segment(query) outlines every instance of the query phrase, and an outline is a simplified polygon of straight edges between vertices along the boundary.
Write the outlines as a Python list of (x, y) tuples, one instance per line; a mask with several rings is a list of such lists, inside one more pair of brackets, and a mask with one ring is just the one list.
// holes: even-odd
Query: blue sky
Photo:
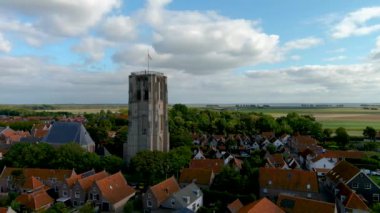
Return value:
[(251, 1), (245, 0), (146, 0), (80, 0), (73, 2), (58, 0), (31, 0), (26, 4), (24, 0), (0, 1), (0, 76), (2, 80), (0, 98), (0, 104), (21, 103), (128, 103), (128, 75), (132, 72), (146, 69), (146, 54), (148, 49), (152, 58), (151, 69), (165, 73), (168, 77), (170, 103), (342, 103), (379, 103), (380, 79), (380, 4), (376, 1), (330, 1), (312, 0), (308, 1), (270, 0)]

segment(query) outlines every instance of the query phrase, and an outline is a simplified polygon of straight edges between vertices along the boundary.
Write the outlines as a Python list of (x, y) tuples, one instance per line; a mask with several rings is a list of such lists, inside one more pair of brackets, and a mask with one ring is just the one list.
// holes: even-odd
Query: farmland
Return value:
[(277, 108), (251, 109), (252, 111), (266, 113), (264, 114), (269, 114), (275, 117), (285, 116), (288, 112), (296, 112), (300, 114), (307, 115), (311, 115), (317, 119), (323, 126), (323, 128), (329, 128), (334, 130), (339, 127), (344, 127), (348, 132), (351, 136), (361, 136), (363, 129), (367, 126), (373, 126), (376, 130), (380, 130), (380, 110), (373, 110), (363, 109), (358, 107), (356, 108), (283, 108), (285, 109)]

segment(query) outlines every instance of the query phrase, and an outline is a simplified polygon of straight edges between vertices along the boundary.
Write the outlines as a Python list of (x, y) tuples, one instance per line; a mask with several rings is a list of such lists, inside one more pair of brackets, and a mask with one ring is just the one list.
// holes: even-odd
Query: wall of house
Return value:
[[(152, 191), (149, 188), (145, 194), (144, 193), (142, 198), (143, 202), (143, 208), (146, 209), (155, 209), (159, 208), (159, 205), (157, 200), (153, 195)], [(149, 200), (152, 204), (152, 206), (150, 207), (147, 205), (148, 203)]]
[[(371, 205), (374, 203), (376, 203), (376, 201), (373, 201), (373, 194), (379, 194), (380, 197), (380, 189), (368, 176), (361, 172), (350, 181), (346, 184), (352, 189), (356, 191), (356, 193), (362, 195), (369, 203)], [(370, 188), (366, 188), (366, 184), (370, 186)], [(356, 185), (357, 183), (357, 187), (356, 189)]]
[(276, 201), (280, 193), (283, 193), (291, 195), (298, 196), (311, 199), (318, 200), (322, 200), (322, 197), (320, 193), (314, 192), (299, 191), (295, 191), (280, 189), (266, 188), (267, 190), (267, 192), (263, 192), (265, 191), (265, 188), (260, 188), (260, 198), (265, 197), (267, 197), (274, 201)]
[[(78, 182), (72, 187), (71, 194), (71, 201), (73, 206), (75, 206), (76, 203), (77, 207), (79, 205), (83, 205), (85, 202), (87, 198), (87, 194), (86, 193), (81, 187)], [(75, 195), (76, 192), (79, 192), (79, 198), (76, 198)]]

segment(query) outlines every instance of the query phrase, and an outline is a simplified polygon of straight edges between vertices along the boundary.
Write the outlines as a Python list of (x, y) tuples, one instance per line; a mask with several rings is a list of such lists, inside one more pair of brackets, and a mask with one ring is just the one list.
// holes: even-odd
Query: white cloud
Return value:
[(315, 37), (306, 37), (308, 38), (304, 38), (291, 41), (285, 43), (283, 49), (286, 51), (288, 51), (296, 49), (305, 49), (313, 47), (319, 45), (323, 43), (323, 40), (320, 39)]
[[(366, 35), (380, 30), (380, 24), (377, 19), (380, 18), (380, 7), (369, 7), (367, 8), (362, 8), (346, 15), (343, 20), (336, 24), (332, 29), (331, 36), (334, 38), (339, 39), (354, 36)], [(367, 23), (370, 21), (376, 19), (376, 23)]]
[(293, 55), (289, 57), (291, 58), (289, 59), (296, 61), (297, 61), (301, 59), (301, 56), (297, 55)]
[(5, 39), (3, 35), (0, 32), (0, 51), (5, 52), (10, 52), (12, 48), (11, 45), (11, 43), (9, 41)]
[(372, 62), (380, 62), (380, 36), (378, 37), (377, 37), (376, 41), (375, 48), (372, 49), (370, 53), (369, 57)]
[[(377, 92), (380, 88), (379, 82), (380, 78), (380, 73), (376, 71), (379, 68), (371, 64), (354, 64), (350, 65), (313, 65), (297, 67), (293, 67), (275, 70), (257, 70), (247, 72), (247, 76), (252, 79), (251, 83), (264, 88), (269, 91), (263, 93), (272, 93), (271, 100), (289, 102), (362, 102), (368, 101), (368, 97), (375, 97)], [(270, 85), (264, 85), (269, 83), (270, 81)], [(280, 97), (284, 94), (284, 98)]]
[(343, 55), (339, 55), (339, 56), (330, 57), (323, 60), (331, 62), (343, 60), (347, 58), (347, 57)]
[[(281, 58), (281, 54), (278, 50), (279, 36), (266, 34), (258, 27), (258, 23), (254, 21), (242, 19), (232, 19), (221, 16), (214, 12), (180, 11), (167, 10), (163, 7), (171, 1), (166, 0), (160, 1), (149, 1), (145, 10), (140, 11), (138, 19), (143, 20), (151, 27), (153, 32), (152, 55), (155, 59), (151, 63), (156, 68), (162, 68), (183, 70), (189, 73), (198, 74), (217, 73), (230, 70), (242, 66), (253, 65), (260, 63), (271, 63), (277, 61)], [(136, 60), (136, 57), (141, 58), (146, 54), (147, 48), (143, 51), (140, 44), (126, 47), (123, 51), (118, 52), (114, 57), (116, 62), (121, 63), (143, 65), (141, 60)]]
[(101, 26), (101, 33), (108, 39), (114, 41), (127, 41), (136, 37), (137, 33), (135, 29), (136, 25), (133, 20), (129, 17), (125, 16), (110, 16), (112, 17), (107, 17), (107, 18)]
[(111, 47), (113, 44), (110, 42), (100, 38), (88, 37), (83, 39), (82, 39), (80, 43), (77, 45), (73, 47), (73, 50), (79, 53), (81, 53), (85, 54), (90, 61), (97, 61), (102, 59), (104, 55), (104, 52), (107, 47)]
[(8, 14), (12, 13), (16, 14), (20, 14), (31, 18), (32, 22), (27, 24), (31, 27), (34, 28), (38, 31), (42, 31), (51, 35), (60, 36), (74, 36), (83, 34), (87, 32), (87, 30), (94, 26), (101, 20), (104, 15), (108, 13), (113, 9), (119, 7), (121, 3), (120, 0), (97, 0), (99, 1), (87, 0), (70, 1), (62, 0), (52, 0), (48, 1), (42, 0), (31, 0), (26, 3), (22, 0), (14, 0), (10, 1), (0, 1), (1, 10), (4, 14)]

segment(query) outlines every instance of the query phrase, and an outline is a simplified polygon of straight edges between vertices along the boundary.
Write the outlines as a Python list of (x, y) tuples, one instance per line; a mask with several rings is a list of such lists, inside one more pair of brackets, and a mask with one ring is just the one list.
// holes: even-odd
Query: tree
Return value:
[(100, 164), (101, 162), (101, 167), (105, 169), (107, 172), (111, 173), (115, 173), (121, 170), (125, 167), (125, 161), (122, 159), (116, 156), (112, 155), (108, 156), (106, 156), (102, 158), (101, 157)]
[(375, 143), (376, 139), (376, 133), (377, 133), (375, 129), (375, 128), (368, 126), (363, 130), (363, 136), (368, 138), (374, 141)]
[(345, 128), (341, 127), (340, 127), (335, 130), (336, 137), (335, 135), (335, 140), (340, 147), (344, 147), (348, 144), (350, 139), (348, 134)]
[(243, 193), (245, 190), (245, 178), (243, 178), (238, 170), (235, 170), (234, 168), (227, 166), (225, 166), (220, 173), (216, 176), (212, 186), (212, 190), (213, 189), (221, 191), (226, 191), (230, 193), (236, 194)]
[(47, 213), (69, 213), (70, 211), (69, 209), (64, 203), (60, 202), (56, 202), (53, 206), (46, 211), (44, 212)]
[(327, 128), (323, 130), (323, 137), (325, 140), (330, 139), (333, 132), (331, 129)]

